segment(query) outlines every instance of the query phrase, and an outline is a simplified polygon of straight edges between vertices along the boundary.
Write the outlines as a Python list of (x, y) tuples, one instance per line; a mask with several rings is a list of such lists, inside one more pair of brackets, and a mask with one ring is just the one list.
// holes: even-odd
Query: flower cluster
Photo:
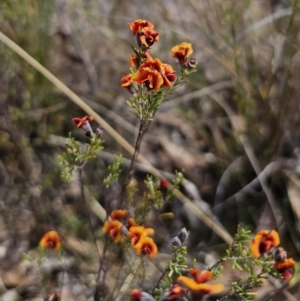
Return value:
[(152, 238), (148, 237), (154, 235), (154, 230), (151, 228), (147, 228), (143, 226), (138, 225), (133, 218), (129, 218), (127, 222), (127, 228), (120, 220), (124, 220), (128, 213), (125, 209), (123, 210), (114, 210), (110, 215), (110, 219), (105, 222), (102, 229), (103, 233), (107, 233), (113, 239), (115, 243), (118, 243), (122, 238), (124, 236), (129, 239), (134, 250), (140, 255), (148, 255), (152, 258), (156, 256), (157, 252), (157, 247)]
[(251, 242), (250, 248), (253, 258), (257, 258), (272, 251), (271, 250), (275, 249), (273, 257), (275, 261), (274, 268), (278, 273), (282, 275), (283, 279), (289, 281), (292, 277), (292, 269), (296, 263), (292, 258), (287, 258), (287, 254), (285, 250), (281, 247), (275, 248), (280, 244), (280, 240), (279, 235), (275, 230), (260, 230), (254, 237)]
[[(137, 90), (132, 84), (143, 85), (149, 90), (159, 91), (162, 88), (170, 88), (176, 79), (176, 74), (171, 65), (163, 63), (157, 58), (153, 59), (147, 51), (153, 44), (159, 40), (159, 34), (154, 29), (154, 25), (148, 21), (140, 19), (129, 23), (131, 31), (137, 38), (138, 49), (134, 48), (135, 55), (130, 55), (129, 64), (132, 68), (132, 73), (122, 76), (121, 81), (121, 87), (128, 89), (132, 94)], [(191, 44), (185, 42), (172, 48), (172, 56), (177, 59), (181, 67), (186, 69), (190, 69), (196, 67), (196, 60), (191, 58), (188, 62), (188, 58), (193, 52)]]
[(137, 38), (137, 43), (139, 47), (139, 48), (146, 49), (150, 48), (153, 44), (159, 40), (159, 35), (154, 29), (154, 25), (151, 23), (145, 20), (138, 19), (138, 20), (129, 23), (130, 27), (130, 28), (133, 33)]

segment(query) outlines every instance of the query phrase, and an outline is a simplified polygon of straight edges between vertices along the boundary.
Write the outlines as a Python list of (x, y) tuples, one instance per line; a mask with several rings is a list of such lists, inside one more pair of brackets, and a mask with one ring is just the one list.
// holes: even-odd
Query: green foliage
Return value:
[(73, 138), (69, 132), (69, 137), (65, 143), (67, 148), (67, 151), (63, 153), (59, 156), (60, 164), (64, 167), (64, 171), (62, 173), (62, 177), (69, 182), (71, 182), (73, 178), (74, 172), (77, 168), (82, 168), (89, 161), (95, 158), (97, 152), (103, 149), (102, 145), (103, 141), (99, 137), (97, 134), (93, 134), (92, 138), (90, 138), (90, 143), (83, 146)]
[(138, 184), (136, 180), (131, 180), (127, 186), (126, 189), (126, 195), (128, 202), (128, 203), (130, 206), (133, 205), (136, 195), (138, 191), (138, 187), (137, 189)]
[(161, 207), (163, 201), (162, 199), (162, 195), (159, 186), (159, 180), (156, 178), (152, 176), (148, 175), (145, 181), (144, 181), (146, 188), (146, 190), (143, 195), (136, 208), (135, 212), (136, 220), (140, 223), (142, 223), (148, 215), (151, 210), (156, 209), (156, 210)]
[(187, 264), (186, 263), (187, 257), (186, 259), (187, 253), (186, 246), (182, 246), (178, 247), (172, 247), (173, 250), (172, 251), (173, 255), (172, 260), (167, 266), (168, 273), (167, 276), (169, 280), (172, 280), (173, 275), (176, 276), (180, 276), (183, 270), (185, 270), (185, 271), (189, 268)]
[(183, 172), (185, 171), (183, 170), (180, 172), (176, 170), (175, 169), (175, 174), (173, 179), (172, 180), (172, 185), (171, 189), (168, 185), (166, 193), (164, 197), (164, 201), (166, 202), (170, 201), (172, 197), (174, 194), (174, 189), (180, 189), (180, 185), (184, 182), (185, 178)]
[(104, 178), (103, 182), (105, 185), (107, 189), (111, 183), (112, 182), (118, 180), (120, 174), (122, 170), (121, 169), (122, 166), (124, 162), (122, 156), (117, 156), (119, 157), (114, 157), (112, 165), (109, 165), (107, 169), (109, 172), (109, 174)]
[[(144, 193), (135, 210), (135, 215), (137, 220), (141, 223), (147, 216), (151, 210), (160, 210), (165, 203), (169, 201), (174, 194), (174, 189), (178, 189), (180, 185), (184, 180), (184, 176), (182, 172), (175, 171), (175, 175), (173, 179), (171, 188), (167, 187), (166, 189), (162, 189), (160, 185), (160, 180), (153, 176), (147, 175), (146, 179), (144, 182), (146, 187), (146, 191)], [(134, 194), (134, 190), (132, 190), (133, 186), (128, 186), (127, 190), (131, 195), (131, 200)]]

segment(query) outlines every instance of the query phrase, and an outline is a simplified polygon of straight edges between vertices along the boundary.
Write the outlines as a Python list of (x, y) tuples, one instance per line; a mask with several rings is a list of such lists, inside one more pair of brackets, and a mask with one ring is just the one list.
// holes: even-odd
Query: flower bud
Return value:
[(96, 132), (99, 137), (100, 139), (104, 131), (103, 127), (99, 125), (96, 130)]
[(275, 251), (274, 256), (274, 260), (277, 262), (285, 260), (287, 257), (287, 253), (282, 247), (278, 247)]
[(143, 301), (155, 301), (155, 300), (152, 295), (148, 294), (150, 293), (142, 292), (141, 295), (142, 296), (140, 300)]
[(123, 225), (121, 228), (121, 233), (125, 236), (127, 237), (128, 235), (128, 231), (127, 227)]
[(142, 292), (137, 289), (135, 289), (131, 291), (130, 296), (131, 301), (155, 301), (155, 299), (151, 295), (147, 293), (142, 291)]
[(189, 69), (193, 69), (196, 68), (197, 64), (197, 62), (196, 58), (190, 58), (188, 62), (188, 67)]
[(171, 241), (171, 245), (173, 245), (175, 247), (180, 247), (181, 246), (181, 242), (179, 238), (178, 237), (177, 235), (176, 237), (172, 238)]
[(93, 136), (93, 132), (89, 122), (87, 121), (85, 121), (82, 126), (82, 129), (86, 132), (86, 136), (91, 137)]
[(168, 188), (169, 184), (168, 180), (164, 179), (161, 179), (159, 182), (159, 183), (161, 190), (166, 190)]
[(179, 231), (178, 235), (177, 235), (182, 244), (185, 242), (189, 235), (189, 231), (187, 231), (185, 227), (183, 228)]

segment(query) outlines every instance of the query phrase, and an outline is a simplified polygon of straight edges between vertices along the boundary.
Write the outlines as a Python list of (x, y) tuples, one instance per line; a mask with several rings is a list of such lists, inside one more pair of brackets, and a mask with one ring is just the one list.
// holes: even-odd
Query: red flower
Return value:
[(145, 83), (148, 88), (156, 90), (159, 90), (161, 86), (162, 86), (164, 81), (160, 73), (161, 67), (161, 62), (158, 58), (154, 60), (149, 60), (141, 65), (138, 70), (134, 75), (133, 73), (132, 81), (139, 85)]
[(159, 40), (159, 35), (156, 31), (149, 27), (146, 27), (142, 29), (138, 36), (140, 43), (147, 48), (150, 48), (153, 44)]
[(176, 279), (183, 284), (195, 295), (204, 295), (212, 293), (218, 293), (222, 291), (223, 290), (223, 286), (222, 284), (218, 284), (212, 285), (204, 283), (198, 283), (195, 281), (189, 278), (184, 276), (181, 276)]
[(133, 34), (137, 36), (137, 42), (139, 47), (143, 47), (147, 49), (148, 48), (152, 46), (155, 41), (156, 43), (159, 39), (159, 34), (153, 29), (154, 25), (151, 23), (145, 20), (138, 19), (138, 20), (129, 23), (130, 25), (130, 29), (132, 30)]
[(166, 190), (168, 188), (169, 184), (168, 180), (164, 179), (161, 179), (159, 182), (160, 187), (162, 190)]
[(296, 262), (291, 258), (287, 258), (289, 259), (280, 260), (282, 261), (275, 262), (274, 267), (277, 271), (277, 272), (281, 274), (284, 280), (288, 280), (287, 281), (291, 279), (293, 275), (291, 271), (291, 269), (295, 266)]
[(157, 247), (152, 238), (148, 237), (141, 237), (141, 238), (138, 243), (134, 245), (134, 248), (138, 254), (148, 255), (152, 258), (156, 256), (158, 249), (157, 251)]
[(167, 64), (162, 64), (161, 73), (163, 77), (164, 82), (163, 83), (164, 86), (169, 88), (172, 85), (171, 82), (174, 82), (176, 78), (175, 73), (171, 65)]
[(81, 118), (76, 117), (72, 119), (72, 123), (77, 124), (77, 128), (82, 128), (85, 122), (89, 122), (93, 120), (94, 118), (91, 116), (83, 116), (85, 117)]
[(151, 228), (146, 228), (143, 226), (131, 226), (128, 231), (128, 236), (131, 240), (131, 243), (134, 247), (137, 243), (141, 242), (139, 241), (141, 240), (149, 235), (154, 235), (154, 230)]
[(174, 46), (171, 51), (172, 51), (172, 57), (176, 58), (179, 62), (181, 66), (184, 66), (186, 64), (187, 60), (187, 59), (193, 52), (192, 45), (189, 43), (183, 42), (182, 44)]
[(55, 231), (49, 231), (43, 236), (39, 243), (39, 246), (43, 248), (48, 248), (52, 249), (57, 250), (60, 248), (61, 244), (61, 240), (59, 234)]
[(177, 280), (178, 281), (185, 285), (191, 292), (192, 298), (192, 300), (201, 300), (203, 295), (214, 293), (218, 293), (223, 290), (223, 284), (219, 284), (212, 285), (204, 283), (212, 279), (213, 275), (210, 271), (205, 271), (201, 273), (200, 270), (196, 269), (197, 268), (192, 268), (191, 270), (190, 268), (190, 273), (194, 279), (194, 280), (188, 277), (182, 276), (178, 277)]
[(251, 242), (250, 249), (251, 252), (253, 257), (256, 258), (260, 257), (262, 254), (267, 253), (274, 247), (278, 246), (280, 242), (280, 241), (278, 233), (274, 230), (260, 230), (254, 237)]
[(190, 273), (194, 279), (198, 284), (207, 282), (213, 278), (213, 274), (209, 271), (205, 271), (201, 273), (201, 271), (195, 268), (191, 268), (190, 271)]
[(117, 220), (109, 220), (105, 222), (103, 227), (102, 230), (103, 233), (108, 233), (111, 238), (113, 238), (115, 243), (117, 243), (121, 240), (122, 236), (122, 226), (123, 226), (121, 222)]
[(136, 35), (141, 32), (143, 28), (147, 27), (150, 28), (154, 28), (154, 25), (151, 23), (145, 20), (138, 19), (138, 20), (129, 23), (131, 29), (134, 35)]
[(170, 288), (170, 289), (169, 293), (168, 298), (169, 301), (177, 300), (182, 297), (184, 296), (184, 291), (180, 285), (176, 284), (174, 285)]
[(120, 81), (121, 83), (121, 87), (126, 88), (130, 88), (130, 87), (132, 83), (132, 81), (131, 80), (133, 75), (131, 74), (127, 74), (129, 75), (124, 75), (122, 76)]
[(121, 220), (125, 218), (128, 212), (126, 209), (121, 209), (117, 210), (113, 210), (110, 215), (112, 219)]

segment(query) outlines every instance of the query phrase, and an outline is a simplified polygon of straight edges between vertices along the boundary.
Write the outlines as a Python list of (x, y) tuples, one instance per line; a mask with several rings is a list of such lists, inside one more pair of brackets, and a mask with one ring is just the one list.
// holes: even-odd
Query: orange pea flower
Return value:
[(253, 257), (256, 258), (260, 257), (262, 254), (267, 253), (274, 247), (278, 246), (280, 242), (280, 239), (278, 234), (279, 233), (274, 230), (260, 230), (254, 237), (251, 242), (250, 249), (251, 252)]
[(295, 265), (296, 263), (292, 258), (288, 258), (281, 261), (275, 262), (274, 267), (277, 271), (278, 273), (282, 274), (283, 279), (288, 281), (289, 280), (293, 277), (291, 270)]
[(94, 118), (91, 116), (83, 116), (85, 117), (81, 118), (76, 117), (72, 119), (72, 123), (77, 124), (77, 128), (79, 128), (83, 127), (83, 126), (85, 122), (89, 122), (93, 120)]
[(184, 292), (181, 286), (177, 284), (176, 284), (172, 286), (169, 291), (168, 298), (169, 301), (173, 301), (174, 299), (174, 301), (178, 300), (182, 297), (184, 296)]
[(137, 72), (133, 74), (132, 81), (139, 85), (145, 83), (148, 88), (152, 89), (157, 90), (163, 85), (164, 81), (162, 77), (160, 72), (161, 70), (161, 62), (158, 58), (154, 60), (149, 60), (141, 65), (137, 71)]
[(132, 74), (127, 74), (129, 75), (124, 75), (122, 76), (120, 81), (121, 83), (121, 87), (126, 88), (130, 88), (130, 87), (132, 83)]
[(117, 243), (121, 240), (122, 236), (122, 226), (123, 226), (121, 222), (115, 219), (113, 220), (109, 220), (105, 222), (103, 227), (102, 230), (103, 233), (108, 233), (111, 238), (113, 238), (115, 243)]
[(168, 88), (172, 86), (171, 82), (174, 82), (176, 78), (175, 72), (176, 73), (173, 69), (171, 65), (167, 64), (162, 64), (161, 67), (161, 73), (163, 77), (163, 86), (168, 87)]
[(214, 293), (218, 293), (222, 291), (223, 290), (223, 286), (222, 284), (218, 284), (212, 285), (204, 283), (198, 283), (194, 280), (188, 277), (182, 276), (181, 276), (177, 278), (177, 281), (180, 282), (186, 286), (193, 294), (200, 295), (204, 295)]
[(138, 242), (138, 243), (134, 245), (134, 247), (135, 251), (139, 254), (148, 255), (152, 258), (156, 256), (158, 249), (157, 251), (157, 247), (152, 238), (148, 237), (142, 237)]
[(138, 44), (140, 40), (140, 42), (144, 47), (149, 48), (156, 42), (159, 40), (159, 34), (153, 29), (149, 27), (146, 27), (142, 29), (140, 34), (139, 35), (139, 39)]
[(133, 74), (132, 81), (138, 84), (145, 84), (149, 89), (159, 90), (161, 86), (169, 87), (171, 86), (171, 82), (175, 80), (175, 72), (170, 65), (166, 64), (162, 64), (162, 63), (157, 57), (156, 59), (147, 61), (140, 66), (136, 73)]
[(120, 220), (124, 219), (127, 215), (128, 211), (125, 209), (120, 209), (118, 210), (113, 210), (110, 215), (112, 219)]
[(139, 47), (143, 47), (147, 49), (148, 48), (152, 46), (155, 41), (156, 43), (159, 39), (159, 34), (153, 29), (154, 25), (151, 23), (145, 20), (138, 19), (138, 20), (129, 23), (130, 27), (131, 31), (132, 29), (133, 34), (137, 36), (137, 42)]
[(146, 228), (143, 226), (131, 226), (128, 232), (128, 236), (131, 240), (131, 244), (134, 246), (135, 245), (142, 239), (148, 236), (148, 235), (152, 235), (154, 234), (154, 230), (151, 228)]
[(199, 270), (195, 268), (191, 268), (189, 272), (191, 272), (190, 273), (194, 279), (198, 284), (207, 282), (213, 278), (213, 274), (209, 271), (206, 271), (202, 272)]
[(182, 44), (174, 46), (171, 51), (172, 53), (172, 57), (176, 58), (179, 62), (182, 66), (183, 65), (187, 62), (187, 58), (193, 53), (192, 45), (189, 43), (183, 42)]
[(136, 35), (141, 32), (143, 28), (147, 27), (150, 28), (154, 28), (154, 25), (151, 23), (145, 20), (138, 19), (138, 20), (129, 23), (131, 29), (134, 35)]
[(61, 240), (59, 234), (55, 231), (49, 231), (43, 236), (39, 243), (39, 246), (42, 248), (47, 248), (57, 250), (60, 248), (61, 244)]

